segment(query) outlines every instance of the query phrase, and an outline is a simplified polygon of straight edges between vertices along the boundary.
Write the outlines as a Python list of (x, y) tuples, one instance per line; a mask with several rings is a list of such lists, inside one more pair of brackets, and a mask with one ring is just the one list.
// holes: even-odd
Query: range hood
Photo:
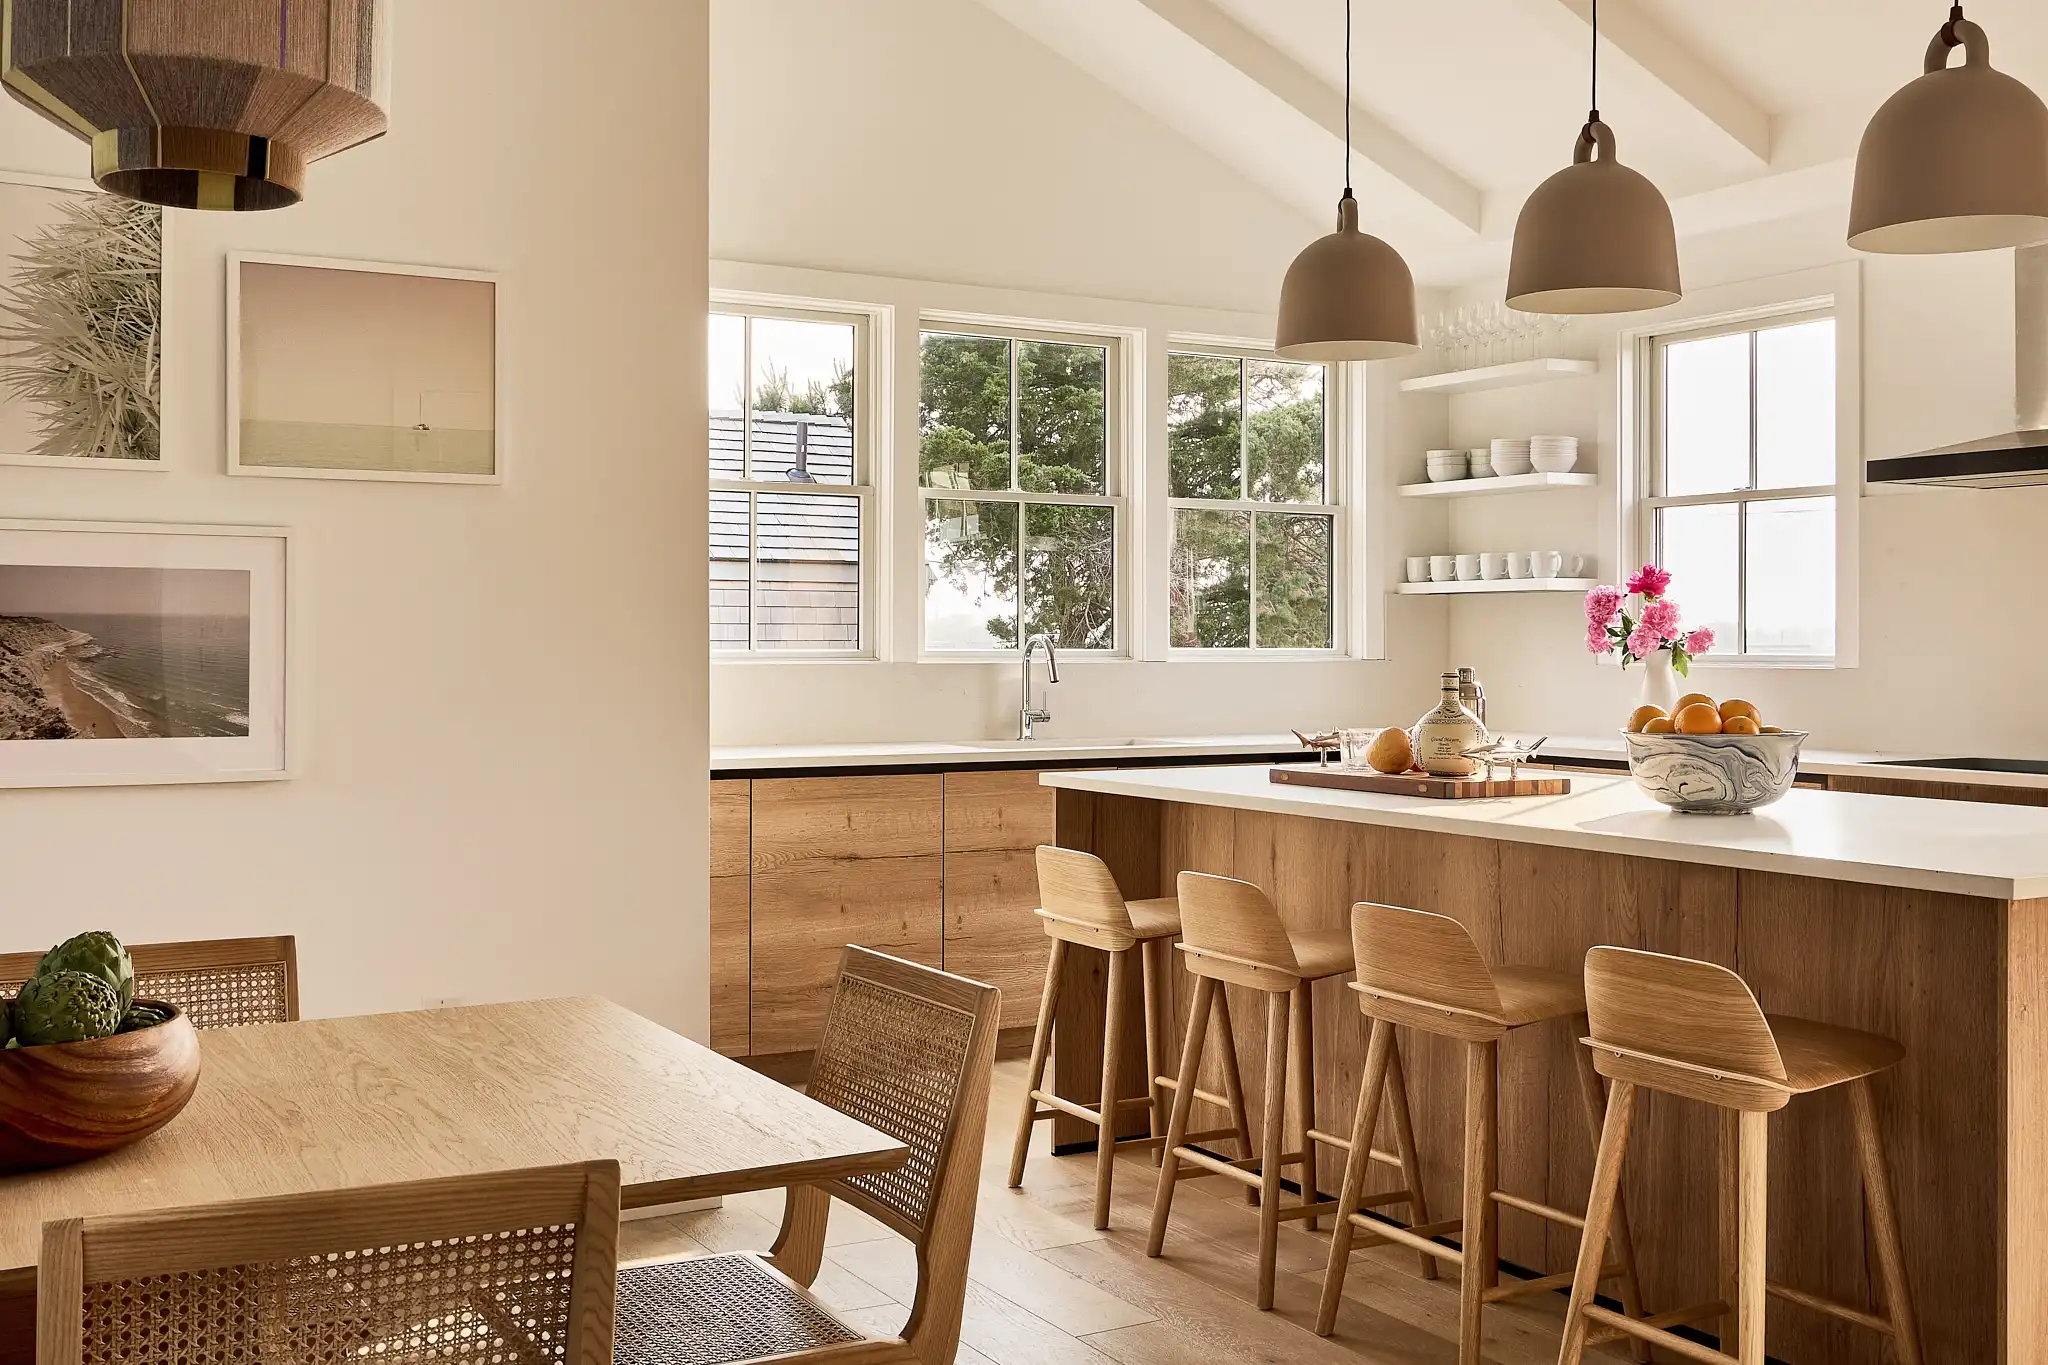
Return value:
[(2015, 250), (2017, 429), (2010, 433), (1911, 455), (1867, 461), (1866, 480), (1872, 484), (1923, 484), (1985, 488), (2048, 484), (2048, 244)]

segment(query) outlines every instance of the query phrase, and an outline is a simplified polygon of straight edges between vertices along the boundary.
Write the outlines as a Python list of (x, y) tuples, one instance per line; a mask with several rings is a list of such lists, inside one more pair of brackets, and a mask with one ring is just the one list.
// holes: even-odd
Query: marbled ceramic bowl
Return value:
[(1806, 731), (1750, 735), (1698, 735), (1625, 733), (1631, 772), (1638, 786), (1656, 800), (1682, 813), (1743, 814), (1777, 802), (1792, 787)]

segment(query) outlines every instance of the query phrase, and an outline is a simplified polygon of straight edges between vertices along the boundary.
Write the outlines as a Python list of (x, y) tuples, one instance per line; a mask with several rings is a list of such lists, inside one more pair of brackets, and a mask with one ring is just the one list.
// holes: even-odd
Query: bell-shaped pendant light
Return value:
[[(1955, 5), (1925, 52), (1924, 73), (1890, 97), (1868, 123), (1857, 156), (1848, 239), (1850, 246), (1871, 253), (1923, 254), (1979, 251), (2048, 241), (2048, 106), (2022, 82), (1991, 68), (1988, 36)], [(1960, 45), (1966, 54), (1962, 67), (1948, 67), (1949, 53)]]
[(184, 208), (257, 211), (299, 202), (308, 163), (386, 133), (381, 85), (390, 0), (5, 0), (1, 80), (16, 99), (92, 145), (92, 177), (106, 191), (145, 202)]
[(1597, 94), (1598, 3), (1594, 0), (1592, 20), (1592, 105), (1576, 144), (1573, 165), (1549, 177), (1526, 200), (1515, 228), (1506, 302), (1518, 311), (1567, 315), (1618, 313), (1661, 307), (1682, 298), (1675, 229), (1668, 202), (1649, 179), (1618, 161), (1613, 131), (1600, 119)]
[(1412, 353), (1419, 349), (1414, 283), (1406, 262), (1390, 244), (1359, 229), (1357, 203), (1349, 183), (1351, 148), (1351, 0), (1346, 0), (1345, 66), (1345, 187), (1338, 206), (1337, 230), (1311, 243), (1298, 255), (1284, 276), (1276, 326), (1276, 354), (1290, 360), (1325, 362), (1380, 359)]

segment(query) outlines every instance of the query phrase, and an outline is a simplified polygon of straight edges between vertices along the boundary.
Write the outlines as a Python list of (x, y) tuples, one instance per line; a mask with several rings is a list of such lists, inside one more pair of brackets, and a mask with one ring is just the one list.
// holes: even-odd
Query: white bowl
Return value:
[(1576, 450), (1556, 452), (1536, 449), (1530, 457), (1533, 469), (1540, 472), (1557, 473), (1569, 472), (1576, 465)]
[(1533, 467), (1530, 456), (1506, 454), (1495, 452), (1491, 458), (1491, 467), (1498, 476), (1510, 477), (1531, 473)]
[(1427, 467), (1427, 479), (1432, 482), (1442, 482), (1462, 480), (1468, 476), (1468, 468), (1462, 460), (1455, 464), (1439, 464), (1432, 461)]
[(1647, 734), (1624, 732), (1632, 776), (1639, 787), (1652, 798), (1681, 813), (1714, 814), (1745, 814), (1778, 801), (1793, 785), (1806, 732), (1747, 735)]

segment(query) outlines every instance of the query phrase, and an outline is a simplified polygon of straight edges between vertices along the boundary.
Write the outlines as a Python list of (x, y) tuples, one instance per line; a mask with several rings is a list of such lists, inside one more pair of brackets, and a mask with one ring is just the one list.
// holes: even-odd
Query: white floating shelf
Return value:
[(1597, 374), (1597, 361), (1553, 357), (1519, 361), (1408, 378), (1400, 381), (1400, 389), (1405, 392), (1433, 392), (1450, 395), (1521, 386)]
[(1511, 579), (1449, 582), (1399, 583), (1395, 590), (1402, 595), (1422, 595), (1564, 592), (1585, 593), (1597, 585), (1597, 580), (1589, 578), (1552, 578), (1548, 579)]
[(1591, 487), (1597, 485), (1597, 475), (1590, 472), (1551, 473), (1538, 471), (1523, 475), (1485, 477), (1404, 485), (1399, 488), (1400, 496), (1416, 498), (1439, 498), (1499, 494), (1569, 487)]

